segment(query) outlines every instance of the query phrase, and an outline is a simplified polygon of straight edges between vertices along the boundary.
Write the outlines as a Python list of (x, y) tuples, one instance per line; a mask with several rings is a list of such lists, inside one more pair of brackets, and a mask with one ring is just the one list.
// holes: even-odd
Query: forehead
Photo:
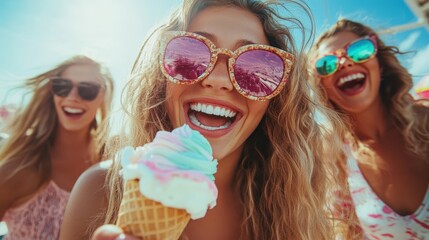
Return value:
[(320, 44), (318, 49), (319, 55), (323, 55), (323, 54), (332, 52), (345, 47), (348, 43), (352, 42), (357, 39), (361, 37), (351, 32), (347, 31), (343, 31), (343, 32), (338, 33), (335, 35), (326, 39)]
[(61, 77), (69, 79), (75, 82), (102, 82), (102, 78), (96, 66), (92, 65), (76, 64), (78, 65), (73, 65), (68, 67), (62, 72)]
[(211, 39), (218, 47), (231, 48), (231, 45), (241, 40), (249, 41), (255, 43), (268, 44), (268, 41), (265, 35), (262, 24), (257, 16), (247, 10), (232, 6), (223, 6), (221, 7), (216, 6), (212, 7), (209, 7), (199, 12), (191, 21), (187, 31), (192, 32), (201, 32), (208, 33), (214, 36), (217, 39)]

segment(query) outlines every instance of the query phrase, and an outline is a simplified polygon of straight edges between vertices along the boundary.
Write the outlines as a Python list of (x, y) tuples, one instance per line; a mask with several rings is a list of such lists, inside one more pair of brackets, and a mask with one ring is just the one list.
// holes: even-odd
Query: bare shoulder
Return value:
[(0, 166), (0, 190), (1, 194), (0, 203), (0, 219), (2, 219), (7, 209), (19, 206), (26, 202), (30, 198), (34, 195), (41, 186), (43, 181), (41, 176), (37, 171), (35, 167), (30, 166), (22, 169), (15, 173), (16, 174), (10, 175), (19, 167), (18, 164), (20, 163), (11, 163), (11, 164)]
[(84, 172), (82, 174), (78, 179), (72, 191), (72, 196), (74, 192), (76, 194), (81, 192), (86, 193), (86, 191), (90, 191), (87, 193), (96, 193), (105, 190), (105, 180), (108, 170), (112, 163), (109, 159), (108, 161), (104, 161), (94, 165), (88, 169)]
[(66, 209), (60, 235), (60, 239), (64, 240), (67, 239), (89, 239), (90, 235), (88, 231), (88, 226), (97, 225), (102, 225), (103, 217), (107, 207), (107, 196), (108, 190), (105, 183), (106, 176), (108, 169), (110, 166), (110, 162), (106, 161), (97, 164), (89, 168), (80, 176), (72, 190)]

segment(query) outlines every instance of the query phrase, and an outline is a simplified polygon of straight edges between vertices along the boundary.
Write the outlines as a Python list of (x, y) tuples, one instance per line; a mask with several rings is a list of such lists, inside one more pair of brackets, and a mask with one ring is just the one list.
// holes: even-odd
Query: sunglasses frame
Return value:
[[(100, 93), (100, 90), (104, 87), (102, 86), (104, 85), (91, 82), (84, 82), (74, 83), (72, 80), (65, 78), (57, 76), (53, 77), (50, 77), (49, 79), (51, 86), (51, 90), (52, 94), (61, 97), (67, 97), (70, 93), (74, 87), (77, 87), (79, 97), (83, 100), (86, 101), (92, 101), (96, 99)], [(72, 87), (68, 92), (66, 96), (57, 95), (53, 89), (53, 80), (65, 80), (72, 83)], [(79, 90), (79, 86), (83, 84), (81, 83), (89, 84), (95, 86), (97, 86), (97, 94), (91, 99), (87, 99), (83, 97), (81, 91)]]
[[(215, 44), (205, 37), (195, 33), (180, 31), (171, 31), (166, 33), (167, 42), (166, 40), (161, 47), (163, 50), (160, 59), (161, 70), (164, 76), (170, 81), (177, 84), (181, 84), (190, 85), (203, 80), (211, 73), (217, 61), (219, 54), (228, 55), (228, 70), (230, 79), (235, 89), (242, 95), (249, 99), (259, 101), (266, 101), (278, 95), (285, 85), (288, 80), (291, 71), (295, 61), (295, 57), (290, 53), (275, 47), (263, 44), (253, 44), (242, 46), (234, 51), (224, 48), (217, 48)], [(283, 77), (274, 91), (269, 95), (260, 97), (251, 95), (241, 88), (236, 79), (234, 73), (234, 68), (235, 62), (240, 55), (251, 50), (263, 50), (271, 52), (280, 57), (283, 61), (284, 68)], [(164, 61), (167, 45), (173, 40), (181, 37), (188, 37), (200, 41), (208, 47), (210, 52), (210, 61), (204, 73), (194, 80), (189, 80), (185, 81), (176, 79), (170, 75), (165, 68)]]
[[(343, 47), (336, 50), (332, 52), (327, 53), (320, 57), (315, 60), (313, 66), (314, 69), (316, 74), (320, 77), (327, 77), (332, 75), (338, 71), (341, 59), (344, 58), (348, 59), (355, 63), (363, 63), (370, 60), (376, 56), (378, 52), (377, 36), (373, 34), (372, 34), (357, 39), (353, 41), (348, 43)], [(361, 41), (363, 40), (370, 40), (372, 43), (374, 47), (374, 53), (367, 59), (360, 61), (355, 61), (350, 57), (349, 57), (347, 53), (350, 46), (357, 42)], [(336, 67), (334, 71), (332, 73), (325, 75), (320, 74), (317, 70), (316, 65), (317, 61), (327, 56), (335, 56), (337, 59)], [(345, 62), (341, 63), (342, 64)]]

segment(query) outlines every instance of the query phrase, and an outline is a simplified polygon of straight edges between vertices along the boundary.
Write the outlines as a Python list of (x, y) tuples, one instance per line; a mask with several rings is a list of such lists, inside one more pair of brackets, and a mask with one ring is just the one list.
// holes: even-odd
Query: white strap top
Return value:
[(429, 239), (429, 185), (423, 201), (418, 209), (412, 214), (405, 216), (401, 216), (395, 212), (387, 205), (374, 193), (361, 172), (357, 161), (350, 153), (348, 161), (349, 174), (348, 179), (351, 195), (359, 221), (367, 239), (373, 239), (382, 240), (387, 239), (391, 240), (395, 239), (402, 240), (418, 240)]

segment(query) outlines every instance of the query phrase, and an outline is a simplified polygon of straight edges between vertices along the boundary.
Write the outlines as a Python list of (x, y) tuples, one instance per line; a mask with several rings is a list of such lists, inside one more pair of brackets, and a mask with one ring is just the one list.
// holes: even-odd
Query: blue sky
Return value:
[[(148, 33), (178, 5), (179, 0), (161, 0), (157, 1), (143, 0), (77, 0), (73, 1), (67, 0), (0, 0), (0, 104), (15, 102), (22, 99), (22, 92), (16, 91), (6, 94), (8, 90), (17, 85), (22, 80), (45, 71), (62, 61), (76, 54), (85, 54), (103, 62), (111, 71), (116, 83), (116, 93), (115, 101), (117, 105), (121, 89), (125, 82), (139, 47)], [(306, 0), (314, 15), (316, 26), (316, 36), (342, 16), (368, 24), (378, 30), (387, 29), (393, 26), (414, 22), (418, 19), (402, 0)], [(381, 36), (387, 43), (399, 46), (402, 51), (415, 51), (400, 57), (401, 61), (412, 73), (416, 82), (429, 73), (429, 28), (421, 27), (413, 30)]]

